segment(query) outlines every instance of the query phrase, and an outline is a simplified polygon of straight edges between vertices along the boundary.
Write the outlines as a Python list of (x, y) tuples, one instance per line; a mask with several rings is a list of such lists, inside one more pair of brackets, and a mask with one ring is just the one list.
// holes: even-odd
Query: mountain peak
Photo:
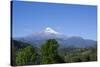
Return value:
[(51, 28), (49, 27), (48, 27), (46, 28), (45, 28), (44, 32), (54, 34), (60, 34)]

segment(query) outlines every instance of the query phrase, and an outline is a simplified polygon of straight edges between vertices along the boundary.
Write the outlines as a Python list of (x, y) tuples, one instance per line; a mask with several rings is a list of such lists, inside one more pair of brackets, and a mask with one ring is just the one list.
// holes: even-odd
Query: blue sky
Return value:
[(57, 31), (58, 32), (62, 33), (68, 36), (78, 36), (82, 37), (86, 39), (91, 39), (96, 40), (97, 30), (96, 31), (97, 17), (97, 10), (96, 6), (82, 5), (63, 4), (46, 3), (36, 2), (28, 2), (18, 1), (14, 1), (13, 4), (13, 11), (12, 15), (13, 13), (12, 31), (13, 37), (21, 37), (29, 35), (35, 32), (40, 32), (40, 31), (45, 29), (46, 27), (50, 27)]

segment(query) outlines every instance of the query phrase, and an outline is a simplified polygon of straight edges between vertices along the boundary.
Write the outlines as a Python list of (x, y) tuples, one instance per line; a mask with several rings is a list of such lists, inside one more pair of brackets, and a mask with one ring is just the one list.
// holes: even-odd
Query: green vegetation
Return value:
[[(78, 62), (82, 62), (95, 61), (97, 60), (97, 49), (95, 45), (94, 47), (88, 48), (76, 48), (72, 50), (72, 52), (69, 52), (68, 49), (70, 48), (66, 48), (60, 49), (63, 51), (60, 51), (60, 54), (63, 55), (64, 58), (67, 63)], [(73, 50), (74, 50), (75, 51), (73, 51)]]
[(62, 63), (66, 63), (81, 62), (96, 61), (97, 59), (97, 45), (92, 46), (94, 47), (84, 48), (76, 48), (62, 47), (63, 48), (59, 47), (59, 46), (58, 42), (54, 39), (50, 39), (48, 40), (39, 48), (37, 48), (33, 46), (30, 44), (24, 43), (19, 41), (13, 40), (12, 41), (12, 53), (11, 57), (12, 55), (11, 59), (12, 63), (11, 65), (14, 66), (29, 65), (43, 64), (47, 64)]
[(56, 40), (54, 39), (51, 39), (47, 40), (47, 42), (43, 45), (42, 46), (40, 52), (41, 50), (41, 63), (44, 64), (48, 64), (59, 63), (64, 62), (58, 54), (58, 46), (59, 46)]
[(17, 53), (16, 54), (16, 65), (28, 65), (35, 64), (36, 58), (36, 54), (34, 48), (32, 46), (28, 46), (22, 49), (19, 49)]

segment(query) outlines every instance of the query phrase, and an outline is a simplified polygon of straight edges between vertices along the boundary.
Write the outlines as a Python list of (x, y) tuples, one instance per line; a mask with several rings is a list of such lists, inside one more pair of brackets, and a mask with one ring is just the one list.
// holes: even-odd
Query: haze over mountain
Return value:
[(70, 37), (68, 37), (64, 34), (56, 31), (49, 27), (46, 28), (42, 31), (35, 33), (32, 34), (28, 36), (20, 38), (15, 38), (15, 40), (20, 40), (20, 41), (28, 43), (38, 47), (42, 45), (46, 40), (51, 39), (56, 39), (60, 45), (62, 47), (66, 47), (64, 46), (69, 47), (74, 47), (83, 48), (90, 47), (96, 44), (96, 41), (87, 39), (82, 39), (84, 38), (76, 36)]

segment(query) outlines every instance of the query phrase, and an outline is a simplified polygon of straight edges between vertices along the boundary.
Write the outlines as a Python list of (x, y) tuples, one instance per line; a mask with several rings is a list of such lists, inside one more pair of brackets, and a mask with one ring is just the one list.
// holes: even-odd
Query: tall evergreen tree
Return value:
[(34, 46), (30, 46), (30, 45), (26, 47), (19, 50), (16, 54), (16, 65), (30, 65), (28, 64), (32, 65), (30, 64), (35, 64), (36, 59), (36, 55), (35, 50), (33, 47)]
[(40, 49), (41, 55), (41, 64), (46, 64), (59, 63), (64, 62), (58, 54), (58, 46), (59, 48), (58, 42), (54, 39), (50, 39), (46, 41), (46, 43), (41, 46), (41, 51)]

